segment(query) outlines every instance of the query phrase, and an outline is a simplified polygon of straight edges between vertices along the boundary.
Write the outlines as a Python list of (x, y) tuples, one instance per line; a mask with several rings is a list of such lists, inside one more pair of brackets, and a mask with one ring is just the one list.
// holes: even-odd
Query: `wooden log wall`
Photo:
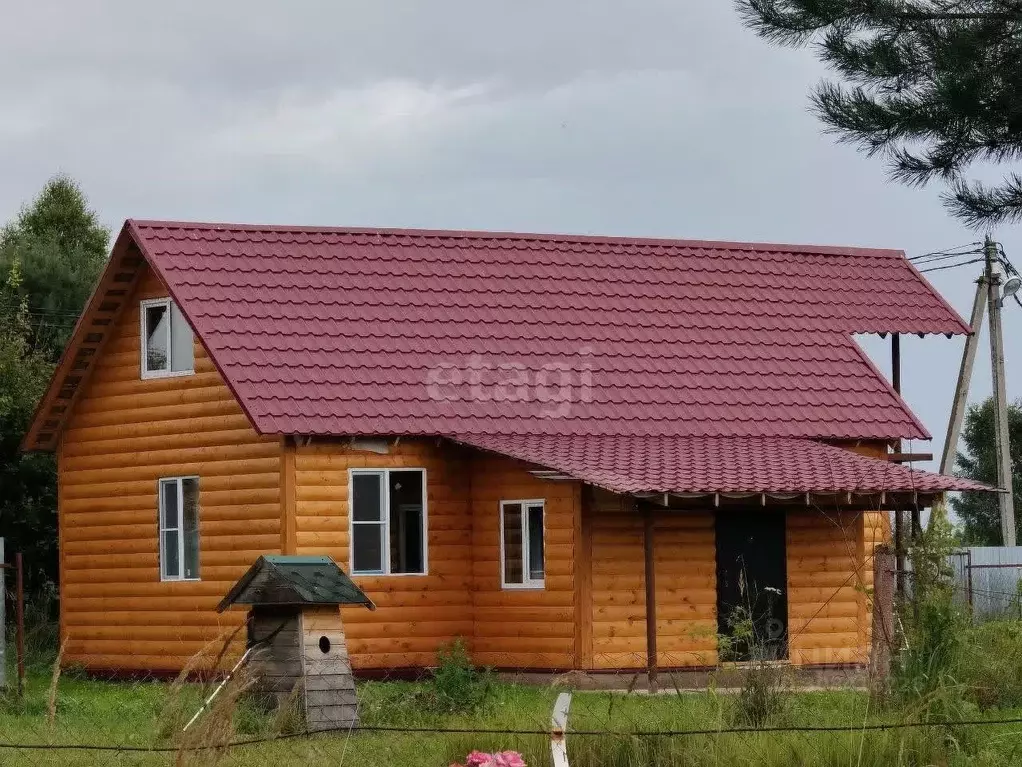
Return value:
[[(657, 613), (657, 657), (661, 668), (677, 668), (716, 664), (717, 628), (714, 516), (712, 511), (657, 511), (654, 522)], [(598, 490), (594, 495), (590, 512), (592, 516), (592, 669), (639, 669), (645, 667), (646, 659), (643, 523), (641, 514), (633, 510), (633, 500)]]
[(294, 463), (295, 553), (300, 554), (323, 554), (331, 556), (346, 572), (350, 572), (349, 527), (349, 468), (422, 468), (426, 469), (428, 575), (410, 575), (364, 576), (353, 578), (379, 607), (374, 613), (358, 606), (342, 608), (350, 658), (354, 669), (401, 669), (435, 665), (437, 647), (460, 636), (471, 646), (473, 631), (472, 608), (472, 534), (469, 503), (470, 474), (466, 456), (449, 446), (439, 447), (436, 441), (404, 439), (385, 454), (353, 450), (343, 441), (317, 441), (295, 448)]
[[(189, 658), (224, 630), (240, 625), (243, 611), (217, 615), (215, 605), (260, 554), (280, 551), (279, 439), (259, 437), (196, 338), (194, 375), (141, 380), (139, 300), (167, 296), (166, 288), (145, 266), (134, 298), (123, 313), (64, 430), (58, 452), (59, 533), (61, 544), (61, 635), (68, 640), (64, 660), (96, 670), (179, 670)], [(161, 583), (158, 559), (158, 478), (199, 475), (200, 581)]]
[(865, 586), (872, 563), (865, 558), (864, 514), (860, 512), (811, 509), (791, 510), (787, 516), (787, 565), (789, 617), (789, 655), (792, 662), (801, 665), (842, 664), (865, 664), (868, 659), (868, 622)]
[[(576, 555), (581, 519), (581, 490), (578, 482), (541, 480), (528, 473), (526, 465), (509, 458), (481, 453), (473, 458), (471, 497), (472, 512), (474, 637), (473, 656), (478, 664), (502, 668), (571, 669), (575, 663), (577, 626), (575, 613)], [(543, 589), (501, 589), (499, 512), (501, 500), (545, 499), (545, 585)]]
[[(873, 559), (876, 546), (894, 541), (891, 518), (891, 511), (879, 509), (863, 512), (864, 541), (863, 546), (864, 570), (861, 629), (864, 633), (864, 641), (867, 647), (871, 641), (873, 609), (870, 595), (873, 587)], [(839, 441), (834, 443), (838, 446), (872, 458), (885, 459), (889, 451), (887, 442), (878, 440), (859, 440), (857, 441)]]
[[(865, 557), (864, 515), (858, 512), (823, 513), (816, 509), (795, 510), (787, 514), (787, 554), (790, 654), (792, 662), (798, 665), (864, 663), (868, 650), (868, 605), (863, 585), (870, 562)], [(658, 664), (663, 668), (703, 667), (717, 664), (714, 511), (656, 511), (655, 535), (658, 647)], [(642, 518), (631, 509), (631, 500), (605, 493), (597, 493), (592, 513), (592, 589), (593, 669), (642, 669), (645, 665), (645, 599), (643, 581)]]

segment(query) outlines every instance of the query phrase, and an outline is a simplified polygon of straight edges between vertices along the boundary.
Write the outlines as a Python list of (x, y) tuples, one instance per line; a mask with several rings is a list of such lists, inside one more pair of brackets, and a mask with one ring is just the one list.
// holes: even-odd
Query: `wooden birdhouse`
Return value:
[(357, 699), (339, 606), (360, 605), (374, 611), (375, 605), (328, 556), (299, 556), (265, 555), (260, 557), (222, 600), (217, 608), (220, 613), (234, 605), (250, 605), (248, 620), (248, 646), (251, 651), (249, 666), (255, 680), (255, 690), (274, 699), (277, 706), (299, 704), (307, 727), (310, 731), (349, 727), (357, 724)]

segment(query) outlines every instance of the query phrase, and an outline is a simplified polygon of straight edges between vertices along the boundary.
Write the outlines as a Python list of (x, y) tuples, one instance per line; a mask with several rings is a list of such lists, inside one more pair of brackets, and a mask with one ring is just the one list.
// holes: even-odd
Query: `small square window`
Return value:
[(143, 378), (164, 377), (194, 373), (194, 347), (192, 330), (175, 303), (169, 299), (142, 300), (140, 308), (141, 320), (141, 366)]
[(367, 470), (351, 471), (350, 527), (351, 531), (351, 572), (360, 575), (426, 574), (426, 538), (425, 471), (421, 469)]
[(500, 506), (501, 566), (502, 587), (507, 589), (544, 588), (545, 567), (544, 500), (524, 500), (519, 501), (501, 501)]
[(176, 477), (159, 479), (159, 540), (161, 580), (199, 580), (199, 534), (198, 477)]

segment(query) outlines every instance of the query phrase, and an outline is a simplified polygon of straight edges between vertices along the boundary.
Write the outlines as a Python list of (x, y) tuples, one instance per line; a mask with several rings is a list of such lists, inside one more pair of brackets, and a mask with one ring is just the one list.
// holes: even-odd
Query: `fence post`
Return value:
[(891, 650), (894, 640), (894, 626), (893, 615), (895, 584), (895, 557), (888, 544), (879, 544), (874, 551), (874, 573), (871, 651), (869, 669), (870, 689), (875, 692), (881, 690), (885, 687), (890, 670)]
[(25, 677), (25, 649), (24, 645), (25, 639), (24, 612), (24, 584), (23, 557), (21, 552), (16, 552), (15, 557), (16, 597), (16, 619), (17, 683), (17, 690), (19, 699), (23, 698)]
[(7, 686), (6, 671), (6, 591), (5, 576), (6, 572), (5, 563), (5, 553), (4, 538), (0, 536), (0, 691), (5, 690)]
[(560, 693), (555, 702), (551, 720), (551, 751), (553, 767), (569, 767), (565, 735), (569, 710), (571, 701), (571, 693)]

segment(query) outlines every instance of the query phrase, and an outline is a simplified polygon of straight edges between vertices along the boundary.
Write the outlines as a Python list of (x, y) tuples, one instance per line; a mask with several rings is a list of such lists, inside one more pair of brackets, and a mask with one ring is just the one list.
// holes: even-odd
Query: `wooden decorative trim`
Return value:
[(575, 598), (575, 662), (576, 668), (587, 670), (594, 667), (593, 631), (593, 579), (592, 562), (593, 510), (592, 488), (580, 483), (576, 496), (575, 553), (574, 562)]
[(70, 339), (57, 365), (47, 389), (41, 398), (20, 447), (24, 451), (51, 451), (56, 450), (61, 431), (72, 410), (79, 393), (84, 387), (127, 302), (127, 297), (133, 294), (145, 260), (126, 226), (115, 243), (109, 260), (77, 323)]
[[(64, 491), (63, 468), (64, 464), (63, 451), (63, 435), (58, 435), (55, 453), (56, 463), (57, 521), (58, 551), (58, 586), (60, 595), (66, 595), (66, 573), (67, 569), (65, 565), (66, 550), (65, 541), (65, 523), (62, 512), (64, 505), (63, 499)], [(67, 599), (58, 599), (58, 641), (62, 647), (67, 638), (66, 629), (66, 613)]]
[(294, 439), (286, 436), (281, 438), (280, 479), (281, 529), (281, 552), (286, 555), (292, 555), (297, 554), (297, 519), (295, 474), (296, 452), (296, 444)]

